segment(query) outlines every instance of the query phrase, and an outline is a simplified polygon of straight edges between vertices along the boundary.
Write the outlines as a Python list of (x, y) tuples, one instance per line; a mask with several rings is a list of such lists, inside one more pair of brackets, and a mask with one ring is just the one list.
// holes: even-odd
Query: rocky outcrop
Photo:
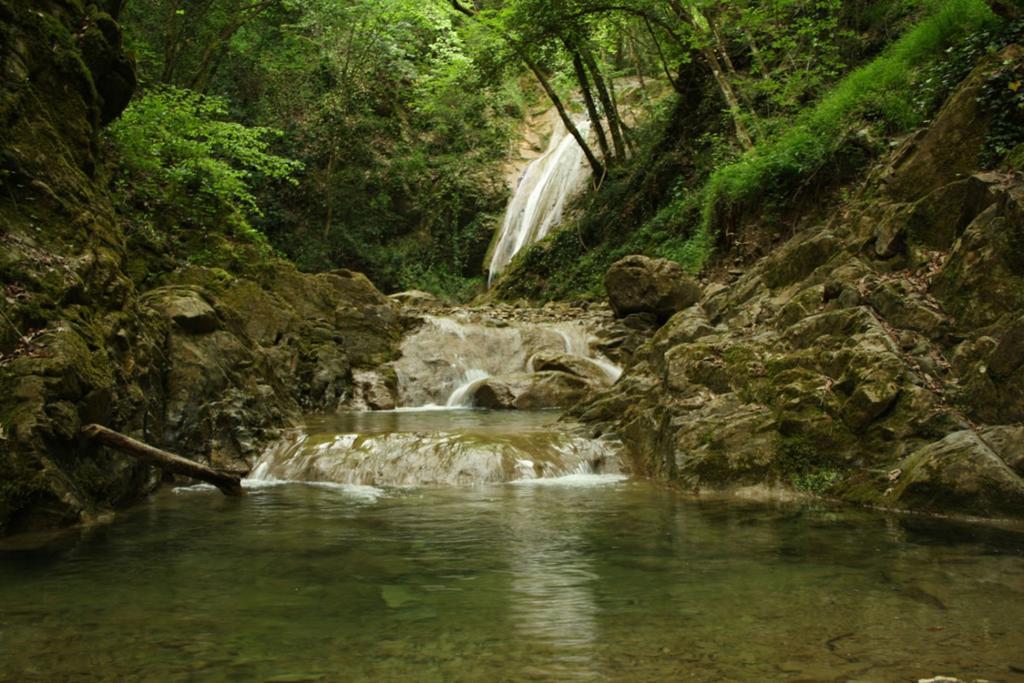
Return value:
[(0, 534), (85, 521), (136, 500), (160, 481), (157, 473), (107, 449), (87, 444), (78, 437), (81, 425), (100, 423), (154, 445), (225, 468), (245, 471), (261, 443), (305, 410), (330, 409), (349, 403), (384, 403), (395, 382), (370, 383), (360, 374), (396, 357), (400, 333), (397, 307), (360, 275), (344, 271), (310, 277), (274, 260), (252, 266), (244, 278), (216, 268), (184, 268), (147, 274), (157, 288), (140, 292), (128, 271), (132, 256), (108, 195), (98, 143), (100, 129), (129, 102), (135, 75), (122, 49), (120, 31), (111, 13), (121, 3), (63, 2), (12, 3), (0, 1), (0, 215), (0, 509)]
[(798, 233), (736, 279), (707, 285), (698, 304), (677, 312), (635, 352), (623, 378), (612, 388), (576, 410), (596, 433), (615, 433), (622, 438), (637, 470), (699, 490), (771, 485), (872, 505), (984, 516), (1024, 516), (1020, 422), (1024, 421), (1024, 232), (1024, 180), (1019, 175), (974, 172), (984, 134), (974, 92), (985, 75), (980, 70), (954, 95), (932, 125), (901, 148), (883, 172), (875, 172), (859, 196), (825, 225)]
[(699, 284), (685, 273), (678, 263), (664, 259), (654, 259), (639, 254), (626, 257), (612, 265), (606, 274), (604, 282), (612, 309), (619, 318), (634, 314), (653, 314), (659, 321), (663, 322), (679, 311), (691, 306), (700, 300), (702, 294)]

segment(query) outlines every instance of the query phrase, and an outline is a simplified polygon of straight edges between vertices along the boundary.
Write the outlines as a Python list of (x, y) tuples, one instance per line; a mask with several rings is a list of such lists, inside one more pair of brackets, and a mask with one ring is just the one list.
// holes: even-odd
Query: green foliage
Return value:
[[(463, 2), (464, 15), (447, 2), (400, 0), (273, 0), (267, 2), (150, 0), (127, 7), (128, 39), (139, 57), (144, 84), (163, 83), (132, 107), (112, 135), (124, 160), (117, 180), (132, 213), (199, 228), (190, 260), (222, 264), (232, 244), (203, 237), (214, 226), (253, 236), (252, 224), (306, 271), (345, 267), (364, 271), (384, 290), (419, 288), (462, 299), (479, 292), (484, 255), (507, 195), (502, 168), (522, 121), (550, 106), (536, 80), (545, 81), (578, 116), (584, 90), (592, 88), (587, 114), (611, 131), (616, 108), (629, 123), (618, 144), (595, 165), (608, 169), (601, 191), (579, 200), (574, 220), (549, 240), (520, 254), (498, 295), (557, 297), (600, 294), (603, 272), (615, 259), (639, 251), (676, 260), (696, 274), (713, 255), (721, 228), (753, 208), (781, 215), (805, 184), (826, 185), (852, 176), (877, 151), (872, 140), (919, 125), (993, 39), (985, 32), (993, 17), (983, 0), (752, 0), (486, 1)], [(999, 149), (1016, 143), (1009, 114)], [(603, 99), (597, 83), (601, 76), (612, 86)], [(204, 98), (174, 85), (213, 94)], [(657, 99), (672, 87), (679, 97)]]
[(832, 158), (855, 127), (868, 120), (885, 133), (904, 131), (920, 123), (925, 118), (914, 102), (915, 76), (919, 70), (957, 40), (972, 32), (981, 30), (990, 25), (995, 17), (983, 0), (947, 0), (938, 4), (936, 10), (871, 63), (853, 72), (815, 106), (797, 117), (783, 134), (776, 139), (751, 151), (736, 163), (721, 168), (711, 175), (703, 191), (702, 228), (712, 232), (719, 215), (742, 203), (785, 191), (796, 181), (813, 176)]
[(174, 225), (228, 230), (255, 240), (262, 239), (251, 229), (249, 219), (262, 213), (253, 188), (253, 178), (288, 179), (301, 168), (300, 163), (271, 154), (270, 143), (279, 133), (268, 128), (248, 127), (226, 120), (228, 106), (222, 100), (167, 86), (150, 91), (131, 105), (109, 131), (120, 164), (115, 184), (125, 205), (142, 211), (167, 227)]
[[(1024, 59), (1011, 59), (1000, 64), (986, 80), (982, 88), (979, 100), (992, 117), (992, 121), (983, 156), (983, 163), (989, 166), (996, 166), (1024, 143)], [(1014, 160), (1010, 159), (1011, 166)]]
[[(675, 259), (691, 272), (699, 272), (714, 252), (718, 229), (724, 222), (756, 204), (761, 212), (782, 211), (803, 183), (823, 184), (845, 163), (857, 169), (869, 158), (863, 146), (875, 136), (902, 132), (926, 120), (970, 68), (1002, 38), (990, 30), (994, 17), (982, 0), (949, 0), (931, 3), (931, 11), (886, 50), (841, 80), (822, 99), (790, 118), (764, 126), (781, 132), (739, 157), (729, 151), (730, 141), (718, 134), (704, 133), (703, 142), (691, 142), (687, 152), (699, 162), (688, 175), (678, 175), (671, 192), (657, 199), (660, 208), (647, 216), (635, 229), (594, 232), (595, 221), (618, 227), (624, 219), (623, 205), (635, 202), (638, 189), (634, 182), (613, 180), (603, 193), (614, 208), (605, 219), (602, 199), (595, 200), (575, 228), (593, 248), (581, 249), (578, 240), (558, 240), (530, 251), (517, 265), (519, 273), (533, 272), (541, 277), (543, 297), (599, 292), (604, 269), (617, 258), (634, 251)], [(652, 174), (653, 159), (663, 154), (663, 143), (657, 143), (636, 159), (637, 174)], [(838, 7), (828, 5), (824, 23), (832, 27)], [(858, 134), (863, 127), (875, 128), (876, 134)], [(746, 22), (765, 21), (763, 8), (760, 18), (745, 18)], [(1014, 80), (1008, 79), (1000, 93), (1008, 91)], [(1007, 131), (1017, 132), (1022, 128), (1007, 125)], [(902, 12), (906, 9), (889, 7), (889, 12)]]
[(821, 454), (810, 440), (803, 436), (780, 437), (777, 453), (777, 462), (781, 473), (799, 490), (818, 495), (826, 494), (841, 478), (841, 473), (829, 463), (829, 459), (826, 454)]

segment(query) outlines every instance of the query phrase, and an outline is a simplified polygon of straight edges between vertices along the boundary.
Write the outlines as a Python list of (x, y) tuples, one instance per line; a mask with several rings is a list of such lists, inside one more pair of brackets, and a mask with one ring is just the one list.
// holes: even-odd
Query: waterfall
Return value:
[(472, 392), (481, 382), (491, 376), (486, 371), (474, 368), (470, 368), (465, 371), (465, 375), (462, 382), (447, 400), (446, 407), (453, 408), (468, 408), (472, 407)]
[[(506, 211), (497, 245), (491, 258), (488, 281), (489, 285), (522, 248), (544, 238), (552, 229), (560, 224), (566, 202), (582, 189), (590, 173), (583, 151), (559, 119), (545, 153), (526, 168)], [(589, 135), (591, 127), (589, 121), (580, 121), (575, 124), (584, 139)]]

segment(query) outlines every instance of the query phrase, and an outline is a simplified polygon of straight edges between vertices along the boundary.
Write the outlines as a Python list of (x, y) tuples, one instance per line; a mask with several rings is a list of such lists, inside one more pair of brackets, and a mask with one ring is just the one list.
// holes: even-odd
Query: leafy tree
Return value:
[(153, 90), (134, 102), (109, 130), (119, 163), (116, 186), (127, 205), (165, 222), (172, 220), (177, 224), (211, 228), (228, 227), (242, 234), (251, 235), (250, 219), (262, 214), (252, 183), (254, 178), (289, 179), (301, 168), (299, 163), (270, 153), (269, 147), (278, 132), (268, 128), (249, 127), (227, 120), (227, 104), (221, 99), (167, 86)]

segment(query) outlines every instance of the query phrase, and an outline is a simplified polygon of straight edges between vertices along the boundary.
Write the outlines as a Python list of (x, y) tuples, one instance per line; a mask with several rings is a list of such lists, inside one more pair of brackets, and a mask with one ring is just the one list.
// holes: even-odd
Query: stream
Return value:
[(1020, 627), (1024, 620), (1024, 536), (1017, 532), (813, 505), (772, 505), (691, 499), (655, 486), (609, 476), (567, 477), (468, 487), (385, 488), (360, 485), (267, 484), (237, 501), (200, 488), (164, 492), (108, 524), (36, 549), (0, 549), (0, 681), (123, 680), (351, 681), (692, 680), (910, 681), (940, 672), (1004, 682), (1024, 677)]
[(769, 503), (694, 497), (629, 477), (616, 440), (589, 438), (556, 410), (492, 411), (473, 407), (481, 384), (504, 374), (527, 386), (543, 361), (577, 369), (602, 386), (619, 374), (587, 327), (562, 321), (512, 323), (469, 316), (425, 319), (407, 338), (395, 368), (401, 400), (396, 410), (315, 415), (267, 449), (244, 484), (249, 495), (228, 499), (207, 485), (169, 487), (108, 523), (48, 538), (18, 537), (0, 546), (0, 681), (122, 680), (127, 681), (662, 681), (667, 680), (910, 681), (937, 674), (1005, 681), (1024, 679), (1024, 531), (835, 507), (821, 503)]

